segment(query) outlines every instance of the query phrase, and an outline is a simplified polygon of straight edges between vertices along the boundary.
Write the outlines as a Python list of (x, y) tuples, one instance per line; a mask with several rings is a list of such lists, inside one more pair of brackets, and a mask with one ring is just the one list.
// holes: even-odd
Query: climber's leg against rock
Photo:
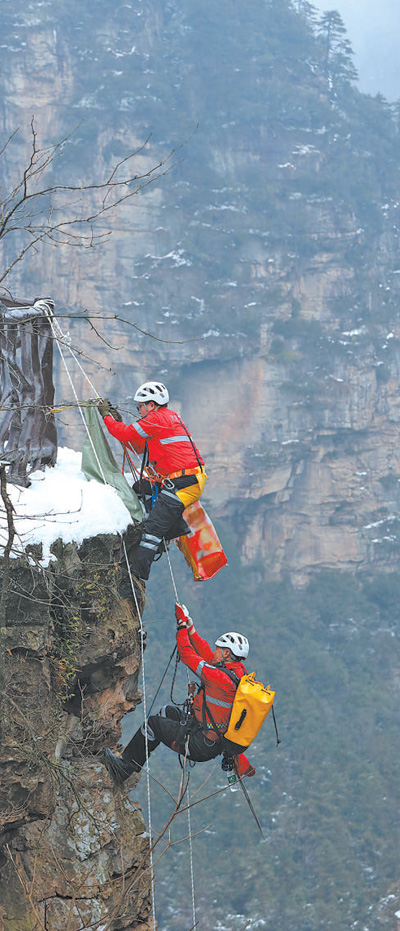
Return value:
[(173, 480), (166, 479), (161, 489), (151, 512), (144, 522), (142, 536), (139, 544), (131, 552), (129, 559), (132, 573), (138, 578), (144, 580), (148, 579), (152, 562), (157, 554), (161, 552), (163, 539), (169, 540), (188, 532), (188, 526), (182, 516), (185, 509), (189, 504), (199, 499), (208, 476), (204, 472), (197, 475), (182, 476)]

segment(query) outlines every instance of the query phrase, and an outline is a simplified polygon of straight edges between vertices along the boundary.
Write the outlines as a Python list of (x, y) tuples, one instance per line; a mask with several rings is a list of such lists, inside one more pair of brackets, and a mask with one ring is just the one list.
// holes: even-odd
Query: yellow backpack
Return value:
[[(266, 687), (260, 682), (255, 679), (255, 672), (240, 677), (233, 703), (228, 728), (224, 735), (225, 739), (229, 740), (245, 748), (249, 746), (259, 731), (274, 702), (275, 692), (271, 690), (269, 685)], [(229, 675), (229, 671), (225, 667), (224, 671)]]

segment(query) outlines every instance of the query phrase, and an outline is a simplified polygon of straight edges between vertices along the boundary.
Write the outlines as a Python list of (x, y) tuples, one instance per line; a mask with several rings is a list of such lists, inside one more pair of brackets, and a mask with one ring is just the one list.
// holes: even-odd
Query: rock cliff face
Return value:
[(82, 927), (149, 930), (151, 892), (147, 870), (149, 853), (141, 811), (127, 794), (114, 789), (101, 761), (101, 748), (108, 743), (115, 746), (120, 735), (120, 718), (140, 701), (137, 682), (140, 659), (140, 640), (137, 620), (128, 601), (121, 601), (117, 595), (120, 555), (117, 537), (101, 536), (86, 541), (80, 548), (59, 542), (52, 547), (56, 558), (46, 570), (36, 568), (33, 551), (29, 559), (12, 560), (2, 622), (2, 645), (5, 649), (4, 681), (2, 685), (1, 798), (0, 928), (5, 931), (37, 929), (78, 931)]
[[(128, 422), (136, 413), (132, 398), (138, 382), (162, 377), (202, 452), (209, 475), (203, 502), (225, 531), (235, 534), (242, 559), (262, 581), (288, 575), (299, 588), (319, 569), (399, 571), (399, 430), (400, 320), (398, 115), (384, 102), (360, 95), (352, 82), (328, 73), (310, 4), (285, 0), (220, 1), (137, 0), (117, 6), (102, 0), (15, 0), (0, 5), (2, 31), (0, 177), (2, 192), (10, 192), (22, 178), (31, 154), (33, 112), (40, 147), (63, 140), (77, 127), (44, 181), (84, 187), (110, 176), (116, 163), (154, 134), (133, 165), (142, 176), (190, 136), (173, 169), (115, 213), (107, 214), (99, 232), (113, 233), (100, 250), (38, 244), (3, 282), (17, 298), (50, 295), (64, 331), (70, 330), (81, 367), (70, 359), (66, 341), (60, 345), (80, 400), (93, 395), (109, 396)], [(131, 607), (117, 598), (120, 556), (116, 538), (97, 538), (80, 546), (55, 546), (56, 561), (42, 573), (33, 558), (13, 562), (5, 600), (0, 600), (0, 646), (5, 648), (0, 755), (1, 794), (0, 931), (74, 931), (89, 926), (108, 931), (151, 928), (147, 841), (140, 811), (128, 797), (114, 791), (99, 758), (102, 746), (118, 742), (121, 716), (138, 703), (139, 633)], [(284, 868), (273, 881), (286, 899), (288, 863), (298, 878), (285, 916), (284, 905), (269, 916), (299, 928), (301, 900), (313, 878), (307, 858), (303, 880), (297, 868), (305, 853), (291, 841), (299, 826), (296, 794), (309, 784), (324, 787), (334, 745), (325, 721), (319, 725), (324, 759), (319, 745), (308, 771), (297, 764), (309, 753), (299, 744), (287, 766), (289, 808), (294, 797), (297, 815), (283, 824)], [(320, 707), (321, 682), (331, 723), (337, 704), (337, 668), (352, 681), (359, 656), (374, 654), (372, 640), (356, 639), (340, 626), (345, 666), (330, 665), (331, 691), (326, 691), (326, 667), (307, 639), (292, 681), (307, 683), (312, 717)], [(80, 419), (70, 407), (58, 415), (59, 442), (81, 450), (84, 437)], [(27, 242), (22, 230), (0, 239), (0, 268), (7, 268)], [(313, 830), (321, 824), (319, 799), (316, 818), (303, 806), (316, 864), (321, 846), (328, 850), (326, 879), (332, 892), (329, 847)], [(56, 403), (75, 403), (69, 378), (60, 359), (55, 370)], [(366, 732), (369, 765), (371, 682), (367, 679), (357, 744)], [(348, 861), (341, 862), (344, 887), (357, 848), (349, 834)], [(339, 715), (334, 739), (352, 733), (353, 722)], [(332, 798), (332, 846), (336, 859), (338, 798)], [(323, 926), (334, 899), (324, 900), (313, 922)], [(358, 896), (366, 875), (353, 873)], [(389, 796), (385, 779), (374, 800)], [(358, 795), (358, 759), (351, 791)], [(260, 856), (259, 883), (264, 885), (264, 857)], [(94, 201), (90, 195), (84, 212), (91, 217)], [(340, 767), (339, 792), (348, 771)], [(348, 709), (359, 695), (348, 691)], [(388, 765), (379, 745), (376, 760)], [(286, 808), (277, 792), (276, 811)], [(326, 644), (323, 621), (317, 636)], [(310, 911), (301, 925), (310, 928)]]
[[(259, 28), (224, 3), (199, 20), (196, 4), (173, 1), (161, 15), (157, 4), (133, 4), (114, 11), (104, 4), (100, 29), (97, 4), (74, 5), (65, 17), (57, 3), (17, 5), (18, 24), (8, 10), (5, 19), (6, 48), (3, 59), (5, 135), (22, 126), (1, 167), (6, 191), (27, 160), (33, 109), (42, 141), (62, 139), (81, 116), (84, 120), (66, 150), (64, 163), (53, 177), (82, 184), (105, 177), (118, 158), (135, 149), (151, 129), (156, 135), (134, 166), (145, 173), (188, 135), (199, 118), (201, 126), (184, 151), (185, 161), (106, 221), (113, 235), (102, 251), (50, 248), (17, 267), (8, 283), (16, 294), (50, 293), (60, 315), (88, 313), (96, 322), (96, 333), (85, 320), (61, 321), (83, 353), (91, 384), (74, 368), (77, 396), (110, 395), (128, 420), (136, 414), (131, 399), (138, 381), (161, 374), (203, 451), (210, 476), (205, 498), (213, 512), (239, 526), (242, 556), (268, 579), (287, 571), (300, 584), (318, 568), (400, 567), (396, 515), (398, 511), (399, 356), (398, 181), (395, 167), (398, 138), (387, 107), (362, 96), (349, 83), (333, 96), (317, 64), (310, 66), (319, 52), (311, 31), (290, 4), (256, 3), (252, 13)], [(58, 424), (61, 440), (80, 448), (83, 432), (70, 413)], [(57, 375), (57, 399), (72, 400), (69, 381), (61, 363)], [(11, 240), (3, 240), (2, 264), (12, 259)]]

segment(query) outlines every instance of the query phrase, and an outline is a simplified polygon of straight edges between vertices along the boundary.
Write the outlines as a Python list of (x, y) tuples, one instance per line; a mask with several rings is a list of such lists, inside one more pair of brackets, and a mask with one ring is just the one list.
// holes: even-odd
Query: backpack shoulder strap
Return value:
[(200, 460), (199, 455), (196, 448), (192, 438), (186, 426), (183, 422), (181, 418), (179, 418), (181, 426), (182, 426), (186, 433), (193, 449), (196, 458), (199, 466), (202, 473), (204, 472), (204, 468)]
[[(202, 714), (202, 721), (204, 729), (207, 729), (207, 721), (206, 714), (207, 714), (214, 730), (218, 733), (218, 727), (214, 719), (210, 709), (206, 702), (205, 691), (205, 687), (202, 683), (199, 689), (203, 691)], [(221, 669), (230, 679), (237, 689), (240, 679), (234, 671), (227, 668), (223, 662), (217, 664), (215, 668)]]
[(218, 668), (222, 670), (231, 680), (235, 685), (236, 687), (238, 686), (240, 681), (241, 676), (240, 678), (233, 670), (227, 668), (224, 662), (222, 662), (217, 664), (216, 668)]

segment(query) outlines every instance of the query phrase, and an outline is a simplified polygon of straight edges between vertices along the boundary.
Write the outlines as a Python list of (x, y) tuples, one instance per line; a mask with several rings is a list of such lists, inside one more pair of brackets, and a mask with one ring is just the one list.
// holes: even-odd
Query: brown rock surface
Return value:
[(1, 799), (0, 842), (0, 931), (31, 931), (45, 928), (49, 931), (74, 931), (87, 926), (148, 931), (151, 905), (150, 881), (147, 870), (149, 851), (140, 807), (124, 792), (116, 791), (100, 759), (103, 746), (119, 742), (121, 716), (140, 701), (137, 682), (141, 654), (139, 625), (129, 601), (118, 599), (118, 582), (121, 575), (119, 538), (109, 535), (85, 540), (81, 547), (59, 541), (52, 548), (57, 559), (43, 570), (26, 557), (11, 562), (2, 639), (6, 656), (2, 694), (2, 738), (0, 750)]

